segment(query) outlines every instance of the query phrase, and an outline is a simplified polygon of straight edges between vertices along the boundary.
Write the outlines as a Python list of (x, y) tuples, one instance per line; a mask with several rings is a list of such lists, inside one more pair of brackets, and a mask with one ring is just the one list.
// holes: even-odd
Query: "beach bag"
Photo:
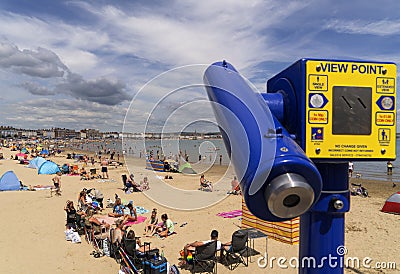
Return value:
[(73, 232), (71, 242), (74, 243), (81, 243), (81, 239), (78, 233), (79, 232)]
[(66, 237), (66, 241), (72, 241), (73, 232), (74, 232), (73, 228), (69, 228), (71, 229), (67, 229), (65, 232)]

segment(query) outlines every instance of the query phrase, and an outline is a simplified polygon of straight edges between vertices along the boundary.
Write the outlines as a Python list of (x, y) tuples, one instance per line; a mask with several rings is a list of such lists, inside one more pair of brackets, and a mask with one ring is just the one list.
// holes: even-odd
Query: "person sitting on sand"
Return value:
[(136, 210), (130, 202), (125, 208), (124, 211), (125, 214), (123, 220), (123, 230), (124, 230), (131, 225), (127, 225), (127, 223), (133, 222), (137, 221), (137, 214)]
[(230, 191), (226, 194), (232, 194), (237, 195), (241, 193), (240, 188), (239, 181), (238, 181), (236, 176), (234, 176), (234, 178), (231, 183), (231, 191)]
[(147, 221), (145, 226), (145, 230), (144, 234), (146, 237), (150, 237), (151, 236), (155, 233), (157, 227), (158, 221), (157, 214), (157, 210), (158, 209), (154, 208), (151, 214), (151, 216)]
[(89, 180), (91, 179), (90, 174), (88, 174), (83, 165), (82, 168), (81, 167), (80, 172), (81, 180)]
[(183, 253), (182, 255), (183, 259), (180, 263), (180, 266), (185, 265), (187, 262), (187, 257), (189, 253), (193, 253), (195, 251), (196, 247), (202, 246), (209, 243), (213, 241), (217, 241), (217, 251), (221, 250), (222, 245), (220, 241), (218, 239), (218, 231), (213, 229), (210, 236), (211, 238), (210, 240), (202, 241), (196, 241), (192, 243), (189, 243), (184, 246)]
[(115, 200), (115, 204), (113, 208), (113, 212), (108, 214), (108, 216), (116, 218), (121, 217), (124, 215), (123, 209), (124, 209), (123, 205), (121, 204), (121, 200), (122, 199), (118, 198)]
[(173, 221), (169, 219), (167, 214), (163, 214), (161, 217), (163, 224), (162, 226), (157, 228), (157, 232), (160, 237), (166, 237), (172, 235), (174, 232), (174, 225)]
[(149, 182), (147, 177), (144, 177), (142, 182), (141, 180), (140, 187), (141, 191), (149, 190), (150, 189), (149, 186)]
[(211, 182), (205, 179), (205, 177), (203, 173), (200, 178), (200, 190), (204, 190), (209, 189), (211, 192), (213, 189), (213, 187)]

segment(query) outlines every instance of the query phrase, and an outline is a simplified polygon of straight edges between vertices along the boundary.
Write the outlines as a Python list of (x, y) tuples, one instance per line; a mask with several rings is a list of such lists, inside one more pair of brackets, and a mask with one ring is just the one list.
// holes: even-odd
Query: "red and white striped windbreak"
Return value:
[(390, 213), (400, 214), (400, 191), (390, 196), (385, 203), (381, 211), (383, 212)]

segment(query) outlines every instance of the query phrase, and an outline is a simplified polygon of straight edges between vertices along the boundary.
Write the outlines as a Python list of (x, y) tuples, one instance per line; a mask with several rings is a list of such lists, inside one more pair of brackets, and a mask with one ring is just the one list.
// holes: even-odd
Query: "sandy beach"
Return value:
[[(198, 191), (199, 175), (168, 174), (174, 178), (169, 180), (161, 180), (158, 176), (164, 176), (168, 173), (155, 173), (145, 169), (144, 159), (129, 159), (124, 167), (109, 167), (110, 180), (95, 179), (88, 181), (81, 181), (78, 176), (62, 176), (62, 197), (50, 197), (50, 190), (30, 191), (16, 191), (0, 192), (0, 214), (3, 232), (0, 237), (0, 259), (0, 273), (118, 273), (119, 265), (110, 257), (93, 258), (90, 254), (93, 248), (83, 240), (82, 244), (73, 244), (65, 240), (64, 232), (66, 215), (63, 209), (67, 200), (73, 200), (76, 204), (78, 193), (83, 188), (96, 188), (102, 191), (106, 199), (118, 194), (124, 202), (132, 201), (137, 205), (149, 210), (157, 207), (159, 214), (167, 213), (176, 224), (176, 234), (163, 240), (156, 237), (143, 239), (164, 251), (165, 256), (171, 264), (178, 264), (179, 252), (186, 243), (198, 240), (207, 240), (212, 229), (218, 229), (221, 242), (228, 242), (233, 232), (241, 226), (239, 218), (221, 218), (216, 213), (241, 209), (241, 196), (227, 195), (234, 172), (231, 168), (217, 165), (205, 172), (206, 178), (217, 183), (214, 192), (210, 193)], [(354, 195), (351, 199), (351, 210), (346, 216), (346, 246), (349, 256), (361, 258), (370, 257), (373, 265), (377, 262), (397, 262), (396, 270), (378, 269), (345, 269), (345, 273), (400, 273), (400, 244), (399, 235), (400, 216), (380, 212), (386, 199), (392, 194), (400, 190), (400, 184), (394, 187), (388, 182), (352, 179), (353, 182), (360, 182), (368, 189), (370, 197), (366, 198)], [(27, 168), (10, 159), (10, 155), (16, 153), (2, 147), (6, 159), (0, 161), (0, 175), (11, 169), (25, 185), (51, 185), (52, 175), (38, 175), (36, 169)], [(125, 194), (122, 190), (121, 174), (135, 173), (136, 180), (142, 180), (144, 176), (149, 177), (151, 191), (141, 193)], [(298, 256), (298, 246), (285, 244), (269, 239), (268, 244), (268, 256), (292, 258)], [(294, 268), (283, 269), (276, 266), (260, 268), (257, 263), (259, 256), (255, 256), (247, 269), (242, 264), (233, 273), (298, 273)], [(74, 162), (66, 159), (66, 152), (50, 159), (59, 164)], [(265, 253), (265, 239), (255, 240), (255, 249), (261, 253)], [(218, 273), (232, 273), (225, 266), (218, 264)], [(134, 230), (142, 235), (144, 223), (134, 225)], [(175, 196), (171, 194), (177, 189), (184, 189)], [(215, 204), (205, 208), (204, 204)], [(181, 273), (190, 273), (183, 269)], [(94, 165), (99, 169), (99, 162)], [(108, 208), (103, 213), (112, 211)], [(162, 205), (154, 201), (162, 201)], [(142, 215), (148, 217), (150, 213)]]

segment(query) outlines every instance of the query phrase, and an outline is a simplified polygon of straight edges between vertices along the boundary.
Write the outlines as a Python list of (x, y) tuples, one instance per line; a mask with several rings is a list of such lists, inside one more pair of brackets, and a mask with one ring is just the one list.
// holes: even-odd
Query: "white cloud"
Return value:
[(327, 29), (331, 29), (336, 31), (340, 33), (357, 34), (365, 34), (381, 36), (396, 35), (400, 34), (400, 21), (386, 20), (373, 21), (359, 20), (331, 20), (323, 26)]

